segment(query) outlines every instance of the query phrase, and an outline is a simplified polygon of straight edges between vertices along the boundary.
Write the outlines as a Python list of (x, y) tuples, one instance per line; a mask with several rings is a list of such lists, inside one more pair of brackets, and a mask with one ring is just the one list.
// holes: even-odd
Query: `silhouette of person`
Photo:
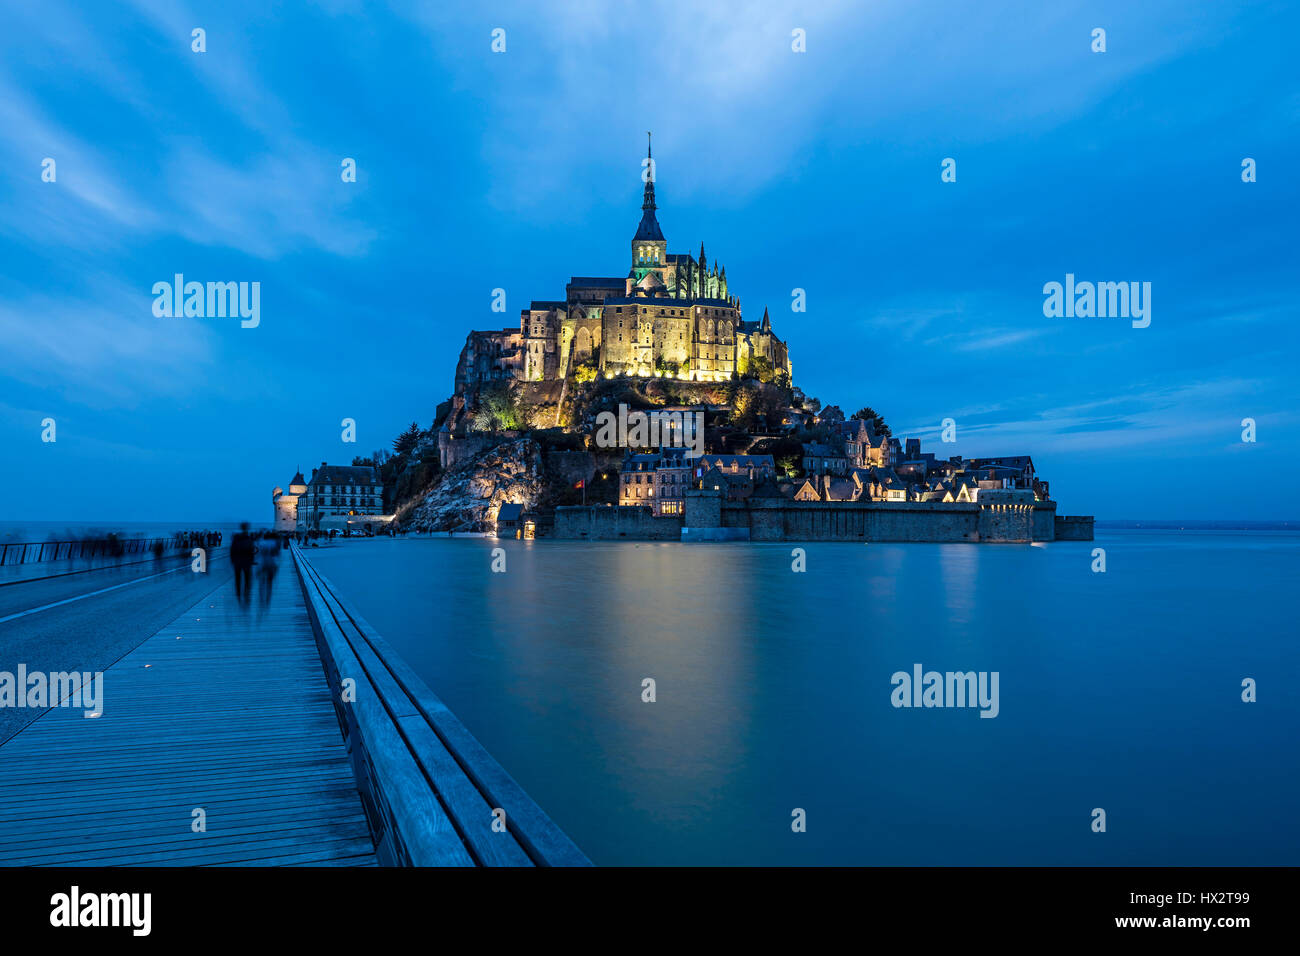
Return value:
[(233, 536), (230, 551), (231, 561), (234, 569), (236, 596), (241, 603), (251, 601), (252, 566), (256, 555), (256, 543), (249, 531), (249, 524), (245, 522), (240, 524), (240, 531)]
[(267, 532), (257, 544), (257, 558), (259, 569), (261, 602), (264, 608), (270, 604), (273, 582), (278, 568), (281, 548), (279, 537), (273, 532)]

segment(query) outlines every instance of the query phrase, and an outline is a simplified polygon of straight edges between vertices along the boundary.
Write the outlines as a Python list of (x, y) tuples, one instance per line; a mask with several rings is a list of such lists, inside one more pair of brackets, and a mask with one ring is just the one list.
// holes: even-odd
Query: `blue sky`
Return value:
[[(1065, 512), (1112, 518), (1296, 518), (1286, 487), (1297, 466), (1297, 134), (1300, 82), (1290, 48), (1300, 17), (1289, 3), (951, 3), (685, 4), (183, 3), (149, 0), (96, 4), (2, 3), (0, 8), (0, 396), (4, 520), (270, 520), (270, 488), (309, 466), (385, 447), (407, 422), (430, 423), (469, 329), (509, 325), (531, 298), (561, 298), (569, 275), (625, 275), (639, 210), (645, 130), (654, 130), (659, 218), (672, 251), (705, 250), (722, 263), (749, 319), (766, 307), (791, 349), (797, 385), (848, 412), (866, 404), (943, 456), (1031, 453)], [(178, 273), (195, 280), (261, 282), (261, 325), (243, 330), (236, 319), (155, 318), (151, 286)], [(1043, 284), (1069, 274), (1096, 281), (1151, 281), (1152, 323), (1043, 317)], [(957, 421), (957, 444), (937, 444), (942, 419)], [(341, 442), (342, 418), (357, 420), (358, 444)], [(356, 158), (358, 182), (341, 182), (342, 158)], [(1242, 158), (1257, 160), (1258, 182), (1241, 182)], [(957, 182), (939, 181), (943, 158), (957, 160)], [(490, 311), (495, 287), (507, 290), (507, 314)], [(1240, 441), (1244, 417), (1257, 421), (1258, 442)], [(806, 289), (808, 311), (791, 312), (792, 289)], [(206, 53), (191, 52), (192, 28), (206, 29)], [(506, 53), (491, 52), (491, 30), (506, 29)], [(792, 29), (806, 30), (807, 53), (791, 52)], [(56, 419), (57, 442), (41, 442), (42, 419)], [(1107, 52), (1091, 52), (1093, 28), (1106, 29)], [(43, 158), (56, 159), (56, 182), (41, 181)]]

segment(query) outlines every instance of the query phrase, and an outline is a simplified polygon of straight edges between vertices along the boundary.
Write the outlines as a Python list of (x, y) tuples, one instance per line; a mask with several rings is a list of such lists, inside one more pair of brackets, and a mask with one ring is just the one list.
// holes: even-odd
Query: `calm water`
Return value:
[[(1100, 532), (1097, 542), (1034, 546), (809, 544), (806, 574), (791, 573), (791, 545), (526, 542), (483, 540), (366, 540), (310, 551), (315, 562), (597, 864), (1300, 864), (1299, 656), (1293, 594), (1300, 567), (1300, 538), (1292, 534)], [(982, 720), (975, 709), (894, 709), (890, 676), (919, 662), (928, 669), (1000, 672), (1000, 715)], [(507, 573), (490, 573), (490, 549), (507, 549)], [(1092, 833), (1090, 813), (1097, 806), (1107, 811), (1107, 833)], [(1091, 573), (1091, 548), (1106, 548), (1107, 573)], [(1258, 681), (1258, 703), (1240, 701), (1242, 678)], [(807, 833), (791, 832), (792, 809), (807, 810)], [(657, 681), (657, 702), (640, 700), (645, 677)]]

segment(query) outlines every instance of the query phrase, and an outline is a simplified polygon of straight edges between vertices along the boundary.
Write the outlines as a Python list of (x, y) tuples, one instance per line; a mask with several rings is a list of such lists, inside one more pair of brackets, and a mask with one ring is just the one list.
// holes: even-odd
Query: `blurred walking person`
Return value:
[(273, 532), (266, 532), (258, 543), (257, 552), (257, 561), (259, 569), (261, 603), (263, 610), (270, 605), (272, 589), (275, 576), (278, 570), (281, 548), (279, 537)]
[(232, 540), (230, 551), (231, 562), (234, 567), (236, 598), (241, 603), (251, 602), (252, 567), (257, 549), (255, 540), (249, 532), (249, 523), (243, 522)]

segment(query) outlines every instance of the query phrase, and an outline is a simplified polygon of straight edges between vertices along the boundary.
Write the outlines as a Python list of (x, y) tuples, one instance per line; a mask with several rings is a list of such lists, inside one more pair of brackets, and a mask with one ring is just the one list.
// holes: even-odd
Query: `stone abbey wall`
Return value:
[(751, 541), (885, 541), (950, 542), (979, 540), (979, 506), (972, 504), (848, 502), (800, 502), (782, 499), (758, 499), (746, 503), (723, 506), (723, 525), (730, 527), (749, 526)]
[[(1033, 519), (1035, 508), (1035, 496), (1031, 490), (981, 490), (978, 496), (979, 518), (979, 540), (986, 542), (1029, 542), (1034, 540), (1035, 523)], [(1052, 535), (1044, 540), (1054, 540), (1054, 527)]]
[(1021, 543), (1058, 540), (1058, 529), (1066, 529), (1060, 540), (1091, 540), (1092, 517), (1057, 518), (1055, 501), (1034, 501), (1032, 491), (982, 492), (978, 503), (904, 502), (802, 502), (779, 498), (726, 502), (716, 492), (694, 491), (687, 494), (685, 518), (652, 518), (649, 507), (563, 507), (556, 510), (555, 538), (602, 540), (629, 539), (652, 540), (680, 540), (683, 526), (696, 532), (696, 539), (706, 538), (700, 530), (722, 528), (728, 537), (762, 541), (978, 542), (990, 543)]
[(1035, 506), (1032, 517), (1033, 525), (1033, 541), (1050, 541), (1057, 540), (1056, 525), (1055, 521), (1056, 503), (1048, 500), (1048, 502), (1038, 502)]
[(1094, 541), (1094, 516), (1055, 516), (1055, 540), (1067, 541)]
[(723, 519), (721, 494), (713, 491), (689, 490), (685, 493), (684, 516), (684, 526), (694, 528), (740, 527), (743, 524), (727, 524)]
[(1055, 501), (1035, 502), (1032, 491), (982, 491), (979, 503), (904, 502), (800, 502), (783, 499), (760, 499), (722, 506), (722, 523), (729, 527), (749, 527), (751, 540), (871, 541), (890, 542), (1021, 542), (1054, 540)]
[(681, 517), (654, 518), (650, 508), (641, 506), (562, 506), (556, 508), (553, 537), (559, 539), (604, 540), (680, 540), (683, 523)]

